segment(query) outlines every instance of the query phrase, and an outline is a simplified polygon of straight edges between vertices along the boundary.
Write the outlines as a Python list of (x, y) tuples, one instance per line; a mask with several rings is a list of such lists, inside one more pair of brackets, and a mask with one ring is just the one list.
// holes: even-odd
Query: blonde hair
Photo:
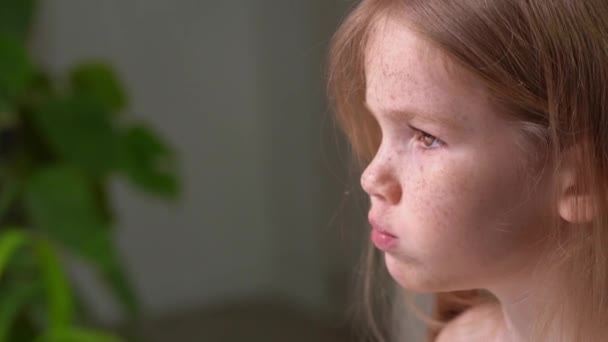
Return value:
[[(378, 125), (365, 109), (365, 53), (374, 23), (389, 12), (399, 14), (431, 43), (442, 51), (450, 62), (472, 74), (486, 86), (494, 104), (517, 123), (529, 143), (527, 149), (555, 174), (567, 159), (572, 166), (577, 182), (570, 192), (590, 195), (595, 215), (591, 223), (567, 228), (567, 240), (565, 225), (556, 212), (546, 238), (550, 247), (540, 263), (544, 268), (568, 275), (560, 283), (550, 284), (552, 298), (539, 310), (530, 340), (541, 341), (546, 337), (549, 322), (559, 320), (564, 341), (601, 341), (601, 329), (608, 316), (608, 257), (606, 253), (608, 242), (608, 3), (604, 0), (484, 0), (363, 0), (349, 15), (333, 38), (330, 56), (328, 91), (336, 111), (336, 119), (349, 140), (360, 167), (367, 165), (379, 147), (381, 135)], [(429, 336), (432, 341), (444, 324), (472, 306), (487, 300), (478, 290), (463, 292), (438, 294)], [(370, 272), (364, 287), (372, 340), (383, 341), (390, 339), (390, 328), (382, 325), (390, 320), (376, 310), (371, 295), (375, 274)], [(368, 264), (372, 272), (378, 272), (377, 253), (370, 249)], [(555, 195), (559, 187), (554, 183)]]

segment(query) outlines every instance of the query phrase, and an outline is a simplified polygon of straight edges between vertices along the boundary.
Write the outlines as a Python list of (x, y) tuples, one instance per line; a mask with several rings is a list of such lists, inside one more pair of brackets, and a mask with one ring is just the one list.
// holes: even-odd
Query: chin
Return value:
[(413, 292), (422, 294), (427, 293), (443, 292), (454, 291), (453, 286), (447, 286), (452, 282), (430, 271), (430, 269), (416, 260), (399, 257), (392, 254), (385, 253), (385, 263), (388, 271), (392, 278), (404, 289)]

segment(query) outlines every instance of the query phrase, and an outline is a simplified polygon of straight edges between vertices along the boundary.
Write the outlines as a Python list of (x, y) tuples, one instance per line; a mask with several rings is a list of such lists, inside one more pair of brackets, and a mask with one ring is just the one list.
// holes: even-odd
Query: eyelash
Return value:
[[(438, 138), (421, 130), (411, 126), (409, 127), (414, 130), (417, 133), (416, 140), (421, 142), (422, 144), (422, 149), (425, 150), (432, 150), (442, 146), (444, 143)], [(426, 146), (423, 141), (426, 138), (431, 138), (434, 140), (432, 145), (438, 144), (438, 146)]]

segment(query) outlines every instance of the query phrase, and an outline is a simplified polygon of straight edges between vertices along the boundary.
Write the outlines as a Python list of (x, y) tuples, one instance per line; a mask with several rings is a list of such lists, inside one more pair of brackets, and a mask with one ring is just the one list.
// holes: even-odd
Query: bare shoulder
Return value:
[(497, 330), (501, 325), (501, 310), (498, 303), (488, 303), (479, 305), (469, 309), (461, 314), (450, 322), (442, 329), (435, 342), (484, 342), (491, 341), (496, 334)]

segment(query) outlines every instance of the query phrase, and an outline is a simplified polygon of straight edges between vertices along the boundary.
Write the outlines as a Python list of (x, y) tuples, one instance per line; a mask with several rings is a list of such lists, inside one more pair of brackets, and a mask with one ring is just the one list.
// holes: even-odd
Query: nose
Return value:
[(402, 194), (401, 186), (394, 169), (390, 165), (390, 160), (383, 160), (376, 157), (367, 167), (361, 176), (361, 185), (363, 189), (371, 198), (375, 198), (380, 201), (393, 205), (400, 202)]

